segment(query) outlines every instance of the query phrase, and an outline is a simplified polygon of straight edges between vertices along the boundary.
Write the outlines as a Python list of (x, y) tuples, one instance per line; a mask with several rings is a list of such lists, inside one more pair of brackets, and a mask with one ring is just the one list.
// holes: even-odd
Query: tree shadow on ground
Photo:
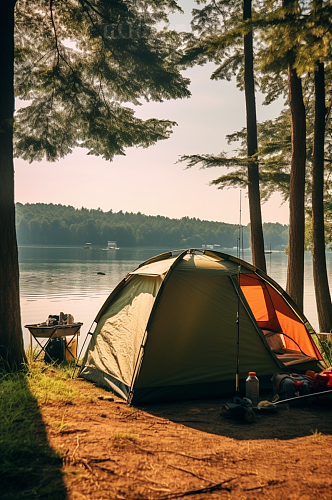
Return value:
[(252, 423), (248, 423), (243, 419), (226, 418), (220, 415), (223, 403), (225, 403), (226, 399), (215, 399), (211, 400), (182, 402), (148, 405), (139, 408), (155, 416), (163, 418), (206, 433), (229, 437), (238, 440), (279, 439), (285, 440), (312, 435), (315, 431), (332, 435), (332, 408), (330, 397), (329, 401), (321, 401), (320, 404), (313, 403), (308, 406), (298, 407), (289, 407), (285, 405), (280, 405), (277, 411), (262, 411), (256, 414), (256, 420)]
[(45, 426), (37, 402), (30, 392), (26, 377), (22, 374), (0, 374), (0, 466), (1, 500), (16, 500), (21, 497), (28, 500), (64, 500), (68, 497), (62, 475), (62, 458), (49, 446)]

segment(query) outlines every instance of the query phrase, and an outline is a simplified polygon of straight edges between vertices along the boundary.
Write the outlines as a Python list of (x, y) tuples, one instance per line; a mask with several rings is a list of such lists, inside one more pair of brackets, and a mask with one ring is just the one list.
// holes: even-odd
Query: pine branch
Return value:
[(50, 0), (49, 7), (50, 5), (50, 13), (51, 21), (54, 33), (55, 41), (55, 47), (57, 55), (57, 66), (59, 65), (60, 59), (60, 53), (58, 43), (58, 39), (57, 32), (54, 20), (53, 13), (53, 0)]

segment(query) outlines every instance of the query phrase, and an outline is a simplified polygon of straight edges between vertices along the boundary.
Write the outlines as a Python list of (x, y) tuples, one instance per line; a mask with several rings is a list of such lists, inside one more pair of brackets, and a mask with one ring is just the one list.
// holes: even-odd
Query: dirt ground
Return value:
[(289, 408), (284, 405), (278, 412), (259, 414), (254, 423), (224, 418), (220, 416), (222, 400), (197, 401), (139, 407), (129, 407), (115, 396), (113, 401), (109, 399), (112, 395), (82, 380), (77, 379), (70, 382), (75, 388), (89, 397), (86, 401), (75, 400), (70, 404), (46, 404), (40, 406), (49, 444), (63, 456), (63, 480), (68, 500), (94, 499), (156, 500), (187, 497), (193, 500), (204, 499), (246, 499), (307, 500), (311, 499), (328, 500), (332, 498), (332, 468), (331, 461), (332, 439), (332, 407), (314, 405), (303, 408)]

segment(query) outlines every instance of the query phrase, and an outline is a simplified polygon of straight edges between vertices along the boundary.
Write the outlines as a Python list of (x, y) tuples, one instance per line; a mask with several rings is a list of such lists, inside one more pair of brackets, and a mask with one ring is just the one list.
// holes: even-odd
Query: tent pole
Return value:
[[(236, 393), (240, 392), (239, 391), (239, 350), (240, 330), (240, 316), (239, 312), (240, 306), (240, 299), (239, 290), (238, 292), (238, 299), (237, 316), (236, 321), (237, 327), (236, 348)], [(239, 265), (238, 270), (238, 279), (239, 289), (240, 287), (240, 279), (241, 265)]]
[(92, 333), (91, 330), (95, 321), (93, 321), (87, 333), (82, 346), (76, 359), (76, 361), (72, 376), (72, 380), (75, 376), (76, 371), (78, 367), (81, 368), (79, 365), (79, 360), (82, 353), (87, 339), (89, 334), (92, 336), (93, 335), (93, 331)]
[[(240, 296), (238, 291), (238, 299), (237, 316), (236, 321), (237, 327), (236, 350), (236, 393), (240, 392), (239, 391), (239, 351), (240, 329), (240, 316), (239, 312), (240, 306)], [(242, 197), (242, 193), (240, 189), (239, 218), (239, 227), (238, 250), (238, 258), (241, 259), (241, 248), (243, 254), (243, 243), (242, 220), (242, 209), (241, 205)], [(241, 265), (239, 262), (238, 271), (238, 284), (240, 290), (240, 281)], [(240, 241), (242, 236), (242, 242)]]

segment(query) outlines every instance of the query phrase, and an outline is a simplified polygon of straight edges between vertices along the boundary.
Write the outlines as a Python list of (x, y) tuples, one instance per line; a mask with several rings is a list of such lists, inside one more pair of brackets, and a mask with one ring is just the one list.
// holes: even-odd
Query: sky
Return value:
[[(239, 223), (240, 189), (220, 190), (208, 184), (227, 171), (222, 168), (201, 169), (197, 166), (187, 170), (184, 163), (176, 163), (180, 156), (186, 154), (216, 154), (223, 150), (230, 151), (237, 146), (227, 144), (226, 135), (245, 127), (245, 107), (244, 94), (236, 88), (235, 82), (215, 81), (209, 79), (215, 66), (211, 63), (186, 70), (185, 75), (191, 79), (190, 90), (193, 96), (188, 99), (166, 101), (162, 103), (145, 103), (135, 108), (137, 116), (144, 119), (151, 118), (169, 119), (178, 122), (170, 138), (146, 149), (130, 148), (126, 150), (126, 156), (117, 157), (111, 162), (95, 157), (86, 155), (86, 150), (78, 148), (65, 158), (53, 163), (43, 161), (30, 163), (15, 158), (15, 198), (18, 203), (49, 203), (71, 205), (77, 208), (100, 208), (105, 211), (139, 212), (149, 215), (161, 215), (173, 218), (189, 217), (231, 223)], [(288, 207), (277, 193), (262, 207), (263, 222), (277, 222), (288, 224)], [(183, 0), (178, 3), (185, 9), (185, 15), (172, 14), (170, 28), (190, 31), (190, 10), (196, 4), (191, 0)], [(256, 97), (258, 122), (278, 116), (283, 104), (278, 101), (269, 106), (262, 106), (263, 97), (259, 93)], [(246, 225), (249, 221), (248, 198), (243, 190), (241, 196), (242, 201), (241, 222)]]

